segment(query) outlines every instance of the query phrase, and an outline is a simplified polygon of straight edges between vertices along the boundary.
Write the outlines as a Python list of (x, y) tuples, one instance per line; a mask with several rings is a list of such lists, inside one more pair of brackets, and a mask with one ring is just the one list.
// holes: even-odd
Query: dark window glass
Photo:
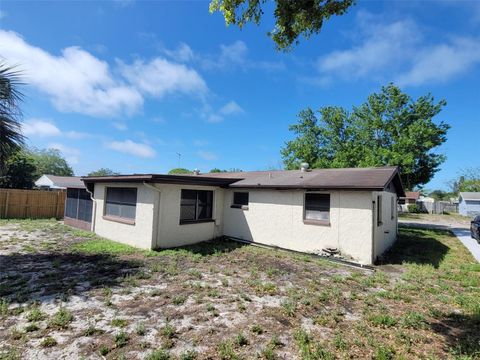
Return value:
[(212, 219), (213, 199), (213, 191), (199, 190), (181, 190), (180, 217), (180, 222), (185, 222)]
[(379, 195), (377, 197), (377, 226), (379, 226), (383, 224), (382, 219), (382, 197), (383, 196)]
[(137, 188), (107, 188), (106, 197), (105, 215), (107, 215), (131, 219), (135, 219), (136, 211)]
[(324, 220), (328, 221), (330, 212), (330, 194), (306, 193), (305, 196), (305, 219), (310, 220)]
[(245, 206), (249, 204), (249, 193), (247, 192), (234, 192), (233, 203), (233, 205), (245, 205)]

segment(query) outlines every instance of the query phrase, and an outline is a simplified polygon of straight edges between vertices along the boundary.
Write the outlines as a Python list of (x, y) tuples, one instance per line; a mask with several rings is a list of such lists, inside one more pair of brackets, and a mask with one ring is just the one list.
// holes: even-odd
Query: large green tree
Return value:
[(20, 123), (21, 115), (21, 111), (19, 105), (22, 99), (22, 95), (17, 88), (20, 84), (19, 77), (19, 72), (4, 63), (0, 63), (0, 177), (5, 174), (7, 161), (9, 157), (16, 153), (20, 149), (24, 142), (24, 138), (21, 132), (21, 127)]
[(44, 174), (47, 174), (61, 176), (73, 176), (73, 170), (66, 160), (62, 156), (59, 150), (55, 149), (30, 149), (28, 151), (33, 158), (36, 169), (36, 176), (39, 177)]
[[(334, 15), (343, 15), (355, 2), (355, 0), (274, 0), (275, 8), (273, 12), (275, 19), (275, 28), (267, 34), (275, 41), (277, 49), (282, 50), (289, 50), (293, 44), (297, 44), (300, 36), (308, 38), (313, 34), (319, 33), (325, 21)], [(267, 0), (212, 0), (210, 4), (210, 12), (220, 11), (223, 15), (227, 26), (233, 24), (242, 28), (246, 23), (253, 22), (258, 25), (264, 13), (265, 6), (268, 6)]]
[(296, 134), (296, 139), (287, 142), (281, 153), (286, 168), (291, 169), (298, 168), (301, 162), (306, 161), (314, 168), (363, 167), (392, 165), (400, 167), (402, 180), (406, 188), (410, 189), (427, 183), (445, 160), (445, 155), (434, 152), (436, 148), (446, 141), (446, 135), (450, 126), (442, 121), (437, 123), (432, 120), (447, 103), (443, 100), (438, 102), (429, 94), (414, 100), (391, 83), (378, 93), (371, 94), (365, 103), (348, 111), (340, 107), (324, 107), (315, 112), (310, 109), (300, 112), (298, 123), (290, 126), (290, 130)]
[(4, 175), (0, 179), (0, 187), (3, 188), (26, 189), (31, 189), (33, 186), (36, 179), (36, 169), (34, 159), (27, 151), (20, 150), (10, 156), (6, 162), (5, 167), (6, 169)]
[(88, 172), (88, 176), (109, 176), (120, 175), (120, 173), (114, 171), (108, 168), (101, 168), (97, 170), (89, 173)]

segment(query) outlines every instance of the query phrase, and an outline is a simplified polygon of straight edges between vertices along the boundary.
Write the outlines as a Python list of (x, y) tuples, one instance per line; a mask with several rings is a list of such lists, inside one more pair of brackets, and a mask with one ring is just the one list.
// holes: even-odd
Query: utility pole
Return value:
[(176, 153), (178, 157), (178, 168), (182, 167), (181, 166), (181, 153), (176, 152), (178, 153)]

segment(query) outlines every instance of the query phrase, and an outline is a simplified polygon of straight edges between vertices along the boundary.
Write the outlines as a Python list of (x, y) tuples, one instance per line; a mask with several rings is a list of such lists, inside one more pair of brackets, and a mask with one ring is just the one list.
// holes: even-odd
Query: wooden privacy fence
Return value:
[(24, 190), (14, 189), (0, 189), (0, 218), (63, 218), (64, 213), (65, 195), (66, 197), (65, 191)]

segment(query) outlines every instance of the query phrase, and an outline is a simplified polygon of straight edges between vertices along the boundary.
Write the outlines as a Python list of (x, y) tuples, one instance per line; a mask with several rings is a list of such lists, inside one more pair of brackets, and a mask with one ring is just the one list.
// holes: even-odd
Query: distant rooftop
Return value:
[(480, 192), (460, 192), (460, 196), (465, 200), (480, 200)]

